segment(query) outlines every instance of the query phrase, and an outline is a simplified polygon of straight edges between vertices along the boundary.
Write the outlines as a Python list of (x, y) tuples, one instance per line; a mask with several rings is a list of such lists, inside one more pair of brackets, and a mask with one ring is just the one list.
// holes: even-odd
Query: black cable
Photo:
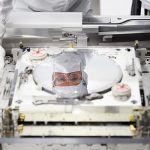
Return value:
[(140, 0), (133, 0), (132, 3), (131, 11), (131, 15), (141, 15), (141, 10), (142, 4)]
[(148, 10), (146, 9), (144, 9), (144, 15), (148, 15)]
[(147, 15), (147, 9), (144, 9), (144, 15)]

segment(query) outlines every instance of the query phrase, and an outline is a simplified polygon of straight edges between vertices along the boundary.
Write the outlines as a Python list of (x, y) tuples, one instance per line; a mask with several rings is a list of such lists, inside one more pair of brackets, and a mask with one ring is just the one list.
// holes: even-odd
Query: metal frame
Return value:
[[(39, 138), (3, 138), (4, 137), (0, 138), (0, 143), (2, 144), (6, 143), (11, 144), (123, 144), (127, 143), (134, 144), (149, 144), (150, 142), (150, 138), (122, 138), (118, 137), (118, 138), (111, 137), (107, 138), (97, 137), (57, 137)], [(95, 33), (99, 32), (98, 31), (99, 24), (103, 25), (104, 27), (107, 23), (110, 24), (116, 23), (121, 24), (122, 21), (123, 23), (125, 19), (121, 18), (116, 18), (116, 20), (112, 18), (99, 18), (99, 21), (94, 25), (90, 24), (90, 20), (88, 24), (89, 25), (83, 25), (83, 31), (85, 28), (87, 32), (90, 28), (90, 32)], [(128, 18), (128, 20), (136, 19), (137, 18), (131, 17), (133, 18)], [(149, 25), (147, 26), (150, 26), (150, 18), (148, 18), (149, 22)], [(14, 38), (12, 37), (16, 35), (11, 35), (12, 39)], [(91, 29), (93, 25), (93, 30), (91, 30)], [(8, 38), (7, 36), (6, 39)], [(19, 40), (19, 37), (18, 38)]]
[(0, 138), (0, 143), (2, 144), (6, 143), (11, 144), (149, 144), (150, 142), (150, 138), (141, 138), (137, 139), (125, 138), (110, 138), (92, 137), (53, 137), (49, 138)]

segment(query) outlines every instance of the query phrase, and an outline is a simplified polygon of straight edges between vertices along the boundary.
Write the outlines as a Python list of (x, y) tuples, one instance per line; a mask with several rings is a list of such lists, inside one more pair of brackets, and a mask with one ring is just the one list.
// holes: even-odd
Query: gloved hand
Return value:
[(142, 5), (144, 8), (149, 10), (150, 8), (150, 0), (141, 0), (142, 4)]

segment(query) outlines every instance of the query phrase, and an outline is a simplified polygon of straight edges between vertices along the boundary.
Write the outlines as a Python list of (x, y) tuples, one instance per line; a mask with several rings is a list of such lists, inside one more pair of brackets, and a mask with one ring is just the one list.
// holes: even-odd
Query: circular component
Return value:
[(121, 81), (122, 77), (123, 76), (122, 71), (119, 65), (113, 60), (108, 57), (99, 55), (98, 53), (92, 53), (92, 55), (86, 57), (86, 63), (85, 72), (87, 73), (88, 77), (88, 92), (91, 93), (96, 93), (100, 92), (103, 93), (107, 92), (111, 89), (113, 85)]
[[(84, 60), (84, 65), (83, 69), (87, 76), (87, 89), (89, 94), (94, 93), (101, 92), (105, 92), (111, 89), (113, 85), (121, 81), (123, 74), (122, 76), (122, 71), (119, 65), (114, 61), (105, 56), (100, 55), (99, 53), (92, 50), (86, 50), (88, 49), (84, 50), (79, 50), (76, 52), (72, 52), (74, 53), (78, 53), (79, 56), (80, 54), (81, 59)], [(53, 86), (53, 78), (52, 78), (54, 70), (55, 70), (54, 65), (55, 60), (53, 60), (57, 57), (52, 56), (50, 57), (49, 57), (40, 63), (35, 69), (33, 73), (33, 76), (36, 83), (45, 89), (51, 91)], [(73, 62), (70, 62), (70, 67), (72, 66)]]
[(33, 60), (39, 60), (43, 59), (47, 57), (47, 52), (45, 50), (41, 49), (34, 49), (36, 50), (31, 50), (30, 55), (30, 59)]
[(128, 99), (131, 95), (131, 87), (130, 89), (129, 85), (121, 83), (117, 83), (119, 84), (115, 84), (112, 88), (112, 92), (113, 96), (123, 101), (129, 100)]

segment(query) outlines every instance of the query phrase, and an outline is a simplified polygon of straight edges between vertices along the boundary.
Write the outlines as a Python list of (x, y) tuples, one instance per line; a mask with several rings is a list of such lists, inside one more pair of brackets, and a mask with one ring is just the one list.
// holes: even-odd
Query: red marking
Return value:
[(34, 55), (39, 55), (44, 54), (44, 51), (42, 50), (37, 49), (39, 50), (33, 50), (32, 53)]
[(129, 89), (129, 86), (126, 84), (117, 84), (116, 87), (117, 90), (120, 91), (125, 91)]

